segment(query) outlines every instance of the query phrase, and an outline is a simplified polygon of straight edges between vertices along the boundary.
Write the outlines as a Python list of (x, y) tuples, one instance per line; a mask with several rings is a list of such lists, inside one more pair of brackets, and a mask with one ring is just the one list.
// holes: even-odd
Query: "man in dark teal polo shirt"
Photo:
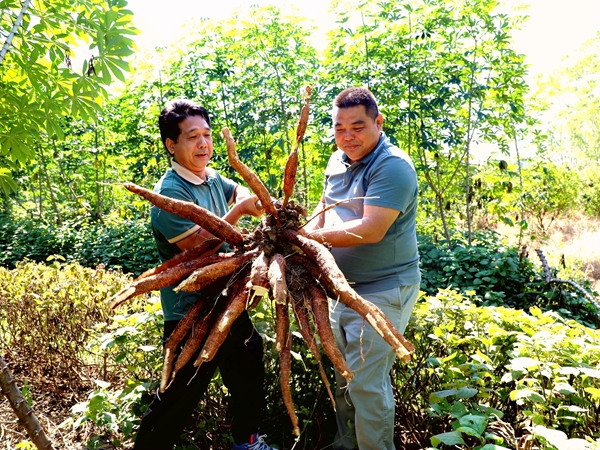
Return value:
[[(264, 401), (263, 385), (264, 373), (262, 339), (252, 324), (248, 315), (245, 311), (234, 323), (230, 332), (213, 360), (202, 364), (199, 368), (193, 367), (194, 357), (182, 368), (166, 391), (157, 393), (142, 420), (134, 448), (138, 450), (167, 450), (172, 448), (186, 425), (217, 368), (230, 394), (229, 410), (232, 416), (233, 450), (271, 450), (259, 433)], [(172, 158), (172, 166), (157, 183), (154, 190), (162, 195), (195, 203), (212, 212), (234, 226), (243, 215), (260, 216), (263, 211), (259, 209), (256, 196), (251, 196), (248, 189), (223, 176), (208, 166), (213, 153), (213, 143), (208, 112), (202, 107), (188, 100), (177, 100), (168, 104), (158, 116), (162, 142)], [(165, 261), (183, 251), (194, 247), (215, 236), (188, 220), (154, 207), (151, 212), (151, 223), (160, 258)], [(165, 341), (192, 305), (203, 295), (223, 295), (218, 292), (174, 292), (174, 285), (160, 290), (165, 323), (164, 336)]]
[[(335, 139), (338, 149), (330, 158), (325, 174), (323, 196), (313, 215), (320, 215), (306, 226), (306, 233), (314, 239), (331, 245), (336, 262), (352, 286), (361, 296), (377, 305), (386, 315), (400, 332), (404, 332), (419, 293), (420, 275), (415, 224), (417, 205), (418, 184), (414, 166), (408, 155), (390, 143), (382, 130), (383, 117), (379, 112), (376, 100), (369, 90), (362, 88), (350, 88), (341, 92), (334, 100), (332, 114)], [(336, 372), (336, 398), (338, 431), (333, 449), (394, 450), (394, 399), (389, 374), (396, 355), (392, 349), (359, 314), (334, 299), (330, 304), (330, 317), (337, 342), (354, 374), (354, 379), (349, 383)], [(344, 202), (322, 213), (327, 207), (344, 200)]]

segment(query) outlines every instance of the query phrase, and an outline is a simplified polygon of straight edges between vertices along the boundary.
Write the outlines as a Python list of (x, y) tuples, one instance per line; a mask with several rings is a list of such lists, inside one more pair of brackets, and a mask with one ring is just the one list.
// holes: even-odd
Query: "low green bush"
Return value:
[(406, 335), (417, 347), (413, 359), (407, 364), (397, 363), (393, 373), (396, 389), (397, 419), (397, 434), (418, 445), (404, 448), (449, 447), (455, 445), (471, 449), (532, 448), (535, 443), (541, 448), (565, 450), (580, 448), (600, 448), (600, 433), (597, 424), (600, 419), (600, 333), (550, 311), (543, 313), (538, 307), (532, 307), (530, 313), (503, 307), (480, 307), (454, 290), (444, 290), (417, 304)]
[(17, 264), (15, 269), (0, 268), (0, 352), (7, 355), (19, 365), (21, 369), (33, 377), (46, 378), (62, 388), (78, 388), (84, 379), (100, 376), (96, 371), (102, 358), (86, 349), (87, 344), (94, 332), (94, 328), (106, 322), (110, 313), (105, 301), (126, 284), (130, 282), (130, 278), (120, 273), (100, 267), (95, 269), (85, 268), (78, 264), (66, 264), (59, 259), (55, 259), (48, 264), (29, 262)]
[(93, 268), (100, 265), (114, 269), (118, 268), (124, 272), (138, 275), (148, 268), (156, 265), (159, 261), (148, 219), (109, 220), (105, 222), (79, 223), (67, 222), (59, 225), (30, 220), (15, 220), (5, 215), (0, 215), (0, 266), (12, 269), (20, 262), (27, 259), (36, 262), (44, 262), (53, 255), (59, 255), (69, 262), (76, 262), (84, 266)]

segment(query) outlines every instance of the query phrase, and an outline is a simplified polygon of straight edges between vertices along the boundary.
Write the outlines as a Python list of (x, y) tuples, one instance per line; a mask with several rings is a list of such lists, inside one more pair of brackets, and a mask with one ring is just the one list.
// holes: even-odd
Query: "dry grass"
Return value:
[[(558, 277), (567, 279), (574, 278), (583, 278), (590, 281), (595, 291), (600, 293), (600, 218), (592, 218), (582, 215), (573, 215), (568, 217), (561, 218), (555, 221), (545, 234), (540, 233), (535, 230), (529, 230), (529, 235), (521, 242), (527, 246), (530, 259), (538, 263), (535, 250), (540, 249), (546, 257), (550, 266), (559, 270)], [(508, 239), (510, 244), (517, 244), (519, 240), (515, 230), (507, 227), (499, 226), (497, 231)]]

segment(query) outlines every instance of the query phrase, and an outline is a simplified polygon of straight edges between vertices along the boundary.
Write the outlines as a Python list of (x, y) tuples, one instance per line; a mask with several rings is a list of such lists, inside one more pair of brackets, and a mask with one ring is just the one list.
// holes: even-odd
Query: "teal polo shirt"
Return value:
[(327, 206), (343, 200), (349, 200), (340, 204), (325, 213), (325, 227), (334, 226), (350, 220), (363, 218), (364, 204), (390, 208), (401, 212), (380, 242), (351, 247), (333, 248), (332, 253), (339, 267), (353, 288), (360, 294), (374, 293), (402, 286), (419, 284), (421, 279), (416, 232), (416, 216), (418, 200), (418, 183), (414, 166), (408, 155), (397, 147), (391, 144), (383, 132), (374, 150), (361, 160), (351, 163), (348, 158), (341, 150), (337, 150), (330, 158), (325, 173), (325, 185), (323, 195)]
[[(233, 199), (236, 183), (211, 169), (207, 169), (207, 178), (203, 180), (173, 161), (172, 168), (167, 171), (154, 187), (154, 191), (165, 196), (194, 203), (221, 217), (225, 215), (229, 208), (228, 204)], [(159, 256), (162, 261), (168, 261), (182, 250), (176, 244), (200, 229), (198, 225), (190, 221), (156, 207), (151, 207), (151, 224)], [(202, 292), (182, 292), (176, 293), (173, 289), (178, 284), (174, 284), (160, 290), (164, 320), (180, 320), (199, 297)]]

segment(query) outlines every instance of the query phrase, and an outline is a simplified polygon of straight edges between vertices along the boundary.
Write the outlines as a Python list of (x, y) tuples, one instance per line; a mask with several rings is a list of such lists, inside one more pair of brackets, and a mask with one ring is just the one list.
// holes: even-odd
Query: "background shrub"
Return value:
[[(452, 288), (471, 297), (478, 305), (504, 306), (527, 311), (532, 306), (537, 306), (545, 310), (559, 311), (564, 317), (572, 318), (588, 326), (596, 328), (600, 325), (599, 308), (580, 291), (568, 284), (549, 284), (546, 280), (542, 267), (534, 265), (531, 259), (519, 252), (517, 248), (504, 245), (499, 235), (491, 231), (476, 232), (470, 246), (460, 235), (450, 242), (444, 241), (434, 242), (431, 238), (420, 236), (419, 241), (422, 275), (421, 289), (429, 295), (436, 295), (440, 289)], [(590, 292), (590, 283), (585, 280), (576, 280)], [(555, 269), (551, 276), (556, 277)]]
[(86, 346), (95, 329), (106, 323), (110, 314), (105, 301), (131, 280), (121, 273), (101, 268), (93, 269), (85, 268), (78, 264), (65, 264), (55, 259), (51, 264), (29, 262), (17, 264), (15, 269), (0, 268), (0, 351), (9, 356), (13, 365), (17, 365), (32, 376), (47, 379), (60, 388), (76, 389), (88, 379), (102, 376), (96, 372), (101, 366), (102, 356), (88, 350)]
[(0, 265), (12, 269), (21, 261), (26, 259), (37, 262), (43, 262), (53, 255), (61, 255), (67, 262), (76, 262), (83, 266), (92, 268), (101, 264), (109, 268), (119, 268), (125, 273), (130, 273), (137, 276), (149, 267), (156, 265), (159, 261), (148, 219), (108, 220), (104, 222), (84, 222), (80, 223), (66, 222), (60, 225), (25, 219), (13, 220), (4, 215), (0, 215)]

